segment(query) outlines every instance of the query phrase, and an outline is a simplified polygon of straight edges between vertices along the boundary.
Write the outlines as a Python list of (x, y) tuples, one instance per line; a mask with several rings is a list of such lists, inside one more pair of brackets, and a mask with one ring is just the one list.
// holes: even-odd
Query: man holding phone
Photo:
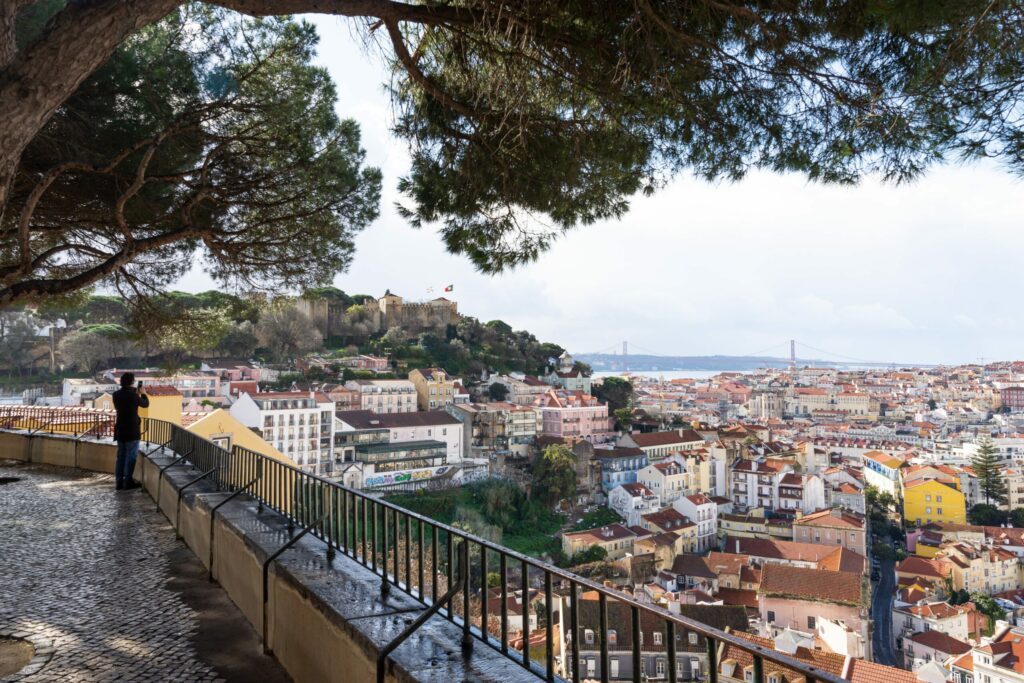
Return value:
[(134, 482), (133, 473), (141, 436), (141, 420), (138, 409), (149, 407), (149, 401), (141, 384), (136, 389), (134, 373), (126, 372), (120, 378), (121, 388), (111, 396), (116, 412), (116, 418), (114, 430), (114, 439), (117, 444), (117, 451), (115, 467), (116, 490), (139, 488), (140, 485)]

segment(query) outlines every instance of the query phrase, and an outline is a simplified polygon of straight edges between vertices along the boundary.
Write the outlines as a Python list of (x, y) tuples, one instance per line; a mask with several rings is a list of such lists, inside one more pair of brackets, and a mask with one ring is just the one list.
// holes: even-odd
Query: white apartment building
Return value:
[(1024, 660), (1022, 643), (1024, 643), (1024, 629), (1017, 627), (1010, 627), (1003, 622), (997, 622), (996, 631), (991, 638), (985, 638), (969, 652), (962, 655), (953, 660), (950, 665), (953, 683), (1024, 683)]
[(702, 493), (696, 493), (691, 495), (680, 497), (673, 503), (673, 507), (697, 525), (697, 552), (702, 552), (717, 547), (717, 524), (718, 504)]
[(444, 443), (446, 465), (461, 463), (465, 456), (464, 426), (460, 421), (447, 412), (441, 411), (408, 412), (385, 414), (375, 414), (371, 411), (359, 410), (337, 412), (340, 433), (345, 434), (349, 432), (381, 432), (382, 441), (386, 435), (386, 443), (393, 444), (433, 441)]
[(761, 508), (770, 509), (775, 509), (778, 491), (778, 479), (776, 470), (768, 466), (764, 462), (746, 459), (742, 459), (735, 462), (730, 470), (730, 482), (728, 495), (736, 506), (745, 509)]
[(318, 474), (323, 473), (332, 458), (334, 436), (334, 420), (335, 404), (324, 395), (315, 392), (290, 391), (284, 392), (241, 393), (229, 410), (232, 415), (246, 426), (255, 429), (268, 442), (306, 471)]
[(659, 497), (644, 485), (637, 483), (626, 483), (615, 487), (608, 495), (608, 507), (624, 518), (626, 526), (639, 526), (643, 515), (659, 510), (661, 506)]
[(84, 401), (91, 401), (104, 393), (112, 393), (120, 389), (119, 384), (116, 380), (84, 378), (64, 378), (62, 385), (61, 405), (67, 406), (82, 405)]
[(663, 505), (670, 505), (677, 499), (687, 493), (690, 486), (690, 476), (685, 466), (680, 460), (671, 457), (649, 465), (638, 472), (636, 480), (659, 496)]
[(417, 411), (417, 395), (416, 388), (413, 382), (407, 379), (393, 379), (365, 380), (361, 379), (345, 382), (345, 388), (359, 392), (360, 409), (367, 410), (380, 414), (407, 413)]

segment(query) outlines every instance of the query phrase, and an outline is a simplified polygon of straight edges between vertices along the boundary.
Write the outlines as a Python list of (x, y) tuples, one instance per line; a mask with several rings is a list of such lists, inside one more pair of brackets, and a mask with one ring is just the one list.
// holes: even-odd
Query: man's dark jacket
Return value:
[(140, 407), (144, 408), (149, 406), (149, 401), (147, 396), (139, 394), (134, 387), (124, 387), (113, 393), (112, 398), (116, 413), (116, 419), (114, 431), (114, 441), (125, 442), (138, 441), (141, 437), (141, 420), (138, 412)]

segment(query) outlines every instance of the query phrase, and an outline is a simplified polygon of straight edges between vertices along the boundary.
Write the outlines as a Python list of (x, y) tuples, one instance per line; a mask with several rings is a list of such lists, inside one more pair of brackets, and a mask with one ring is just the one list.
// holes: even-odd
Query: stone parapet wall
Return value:
[(31, 434), (24, 432), (0, 431), (0, 453), (3, 457), (27, 462), (64, 467), (72, 467), (97, 472), (113, 474), (116, 458), (116, 445), (113, 441), (100, 440), (78, 439), (68, 436), (48, 434)]
[[(260, 507), (246, 496), (219, 492), (205, 481), (194, 481), (201, 473), (179, 463), (159, 472), (173, 461), (171, 452), (145, 456), (148, 444), (144, 444), (134, 473), (194, 554), (209, 569), (212, 561), (212, 578), (217, 581), (263, 639), (265, 649), (275, 657), (296, 682), (347, 682), (376, 680), (376, 659), (382, 648), (406, 628), (426, 608), (394, 587), (386, 598), (381, 595), (381, 577), (341, 553), (329, 561), (324, 543), (310, 536), (302, 538), (270, 564), (264, 603), (263, 564), (301, 530), (290, 529), (281, 515)], [(386, 681), (467, 680), (509, 683), (537, 680), (516, 663), (477, 641), (470, 657), (464, 658), (460, 648), (461, 628), (435, 615), (391, 654), (386, 669)], [(112, 473), (117, 449), (112, 442), (77, 440), (57, 435), (0, 432), (0, 456), (17, 460)], [(214, 507), (218, 506), (213, 526), (210, 521)]]

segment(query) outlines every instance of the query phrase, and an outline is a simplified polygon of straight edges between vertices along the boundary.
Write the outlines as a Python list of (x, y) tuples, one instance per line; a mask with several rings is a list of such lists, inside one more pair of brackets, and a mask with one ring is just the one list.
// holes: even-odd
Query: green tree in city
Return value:
[(889, 543), (883, 542), (875, 542), (872, 547), (872, 554), (879, 559), (889, 561), (895, 559), (895, 551)]
[(1009, 513), (990, 504), (980, 503), (971, 507), (967, 514), (968, 520), (970, 524), (981, 526), (1000, 526), (1006, 522), (1009, 517)]
[(977, 451), (972, 459), (972, 467), (978, 482), (979, 490), (984, 499), (986, 504), (995, 503), (1005, 503), (1008, 498), (1008, 491), (1002, 471), (1002, 465), (998, 456), (997, 448), (989, 438), (984, 438), (978, 444)]
[(599, 382), (594, 384), (592, 391), (593, 395), (609, 406), (609, 411), (613, 413), (618, 410), (632, 407), (634, 398), (634, 387), (628, 379), (609, 375)]
[(494, 382), (489, 385), (487, 392), (489, 399), (492, 401), (504, 401), (508, 398), (509, 390), (506, 385), (499, 382)]
[(272, 361), (279, 362), (290, 361), (322, 347), (322, 335), (306, 314), (291, 305), (281, 304), (264, 312), (255, 328), (255, 333), (261, 346), (269, 350)]
[(1016, 172), (1024, 169), (1017, 112), (1024, 90), (1021, 62), (1024, 28), (1018, 3), (983, 0), (931, 3), (760, 2), (723, 0), (609, 2), (605, 0), (437, 0), (429, 3), (382, 0), (175, 0), (119, 1), (7, 0), (0, 9), (0, 235), (0, 305), (66, 293), (100, 283), (161, 287), (198, 253), (218, 280), (251, 280), (266, 287), (324, 285), (351, 260), (353, 234), (372, 219), (378, 202), (379, 175), (364, 168), (354, 123), (336, 120), (333, 85), (311, 62), (316, 38), (308, 25), (274, 16), (318, 12), (350, 18), (330, 39), (363, 41), (380, 49), (391, 67), (389, 85), (397, 117), (393, 131), (408, 144), (413, 162), (398, 183), (403, 213), (414, 226), (436, 226), (446, 247), (489, 273), (532, 260), (568, 230), (625, 215), (636, 195), (653, 193), (683, 172), (707, 179), (739, 179), (753, 169), (798, 173), (814, 181), (851, 184), (868, 174), (903, 183), (942, 161), (996, 157)]
[(30, 313), (23, 310), (0, 311), (0, 364), (8, 370), (8, 376), (13, 376), (16, 371), (19, 377), (27, 370), (31, 370), (33, 363), (33, 351), (38, 341), (37, 332), (39, 321)]
[(112, 345), (110, 339), (101, 333), (87, 330), (76, 330), (65, 335), (58, 345), (57, 354), (61, 363), (71, 369), (75, 369), (94, 374), (112, 355)]
[(570, 449), (560, 444), (554, 444), (545, 448), (533, 466), (533, 495), (544, 504), (550, 507), (564, 499), (574, 497), (576, 490), (577, 483), (576, 468), (576, 457)]
[(934, 411), (937, 407), (937, 403), (935, 399), (933, 398), (929, 398), (927, 404), (930, 411)]
[(628, 407), (616, 409), (612, 414), (619, 429), (626, 431), (630, 431), (634, 418), (634, 412), (632, 408)]
[(1009, 520), (1012, 526), (1016, 528), (1024, 528), (1024, 508), (1016, 508), (1011, 510)]
[(569, 566), (574, 566), (604, 561), (607, 557), (607, 551), (602, 547), (595, 544), (585, 549), (578, 551), (572, 555), (569, 561)]
[(247, 359), (253, 355), (259, 343), (255, 331), (255, 326), (247, 320), (240, 322), (233, 322), (224, 334), (217, 345), (216, 351), (229, 357)]
[(988, 624), (984, 634), (989, 636), (993, 632), (996, 620), (997, 621), (1006, 619), (1006, 611), (1001, 608), (993, 597), (979, 592), (971, 593), (971, 600), (981, 613), (983, 613), (988, 619)]
[[(146, 4), (162, 9), (139, 24), (140, 29), (109, 44), (100, 60), (78, 55), (91, 65), (21, 152), (16, 177), (0, 173), (0, 209), (4, 256), (0, 261), (0, 303), (26, 298), (43, 299), (103, 283), (113, 286), (129, 299), (152, 296), (187, 270), (197, 254), (206, 271), (225, 285), (272, 289), (323, 283), (349, 263), (354, 235), (378, 214), (380, 172), (364, 167), (357, 124), (337, 118), (335, 88), (324, 70), (312, 64), (318, 38), (310, 24), (283, 18), (247, 18), (211, 4), (156, 2)], [(64, 19), (80, 13), (81, 3), (17, 1), (17, 37), (26, 57)], [(0, 54), (0, 101), (15, 72)], [(109, 13), (115, 3), (90, 3), (92, 10)], [(221, 308), (221, 302), (206, 301), (200, 308)]]

